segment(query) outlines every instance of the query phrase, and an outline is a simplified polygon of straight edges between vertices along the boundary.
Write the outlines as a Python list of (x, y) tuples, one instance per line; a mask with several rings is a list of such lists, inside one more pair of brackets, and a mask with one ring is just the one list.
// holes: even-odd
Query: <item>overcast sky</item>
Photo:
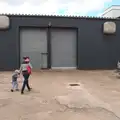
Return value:
[[(27, 14), (25, 13), (32, 14), (50, 14), (55, 15), (53, 14), (62, 15), (83, 15), (83, 16), (87, 15), (91, 15), (95, 16), (99, 14), (105, 7), (105, 5), (111, 3), (116, 0), (0, 0), (0, 13), (22, 13)], [(116, 1), (120, 1), (120, 0), (118, 0)], [(95, 13), (97, 14), (94, 14)]]

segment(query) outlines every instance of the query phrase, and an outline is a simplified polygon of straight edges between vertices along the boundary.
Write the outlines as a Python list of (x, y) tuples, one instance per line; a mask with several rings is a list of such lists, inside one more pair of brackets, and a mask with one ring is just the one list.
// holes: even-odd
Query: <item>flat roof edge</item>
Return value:
[(104, 10), (104, 12), (100, 15), (102, 16), (109, 12), (109, 11), (113, 10), (120, 9), (120, 5), (113, 5)]

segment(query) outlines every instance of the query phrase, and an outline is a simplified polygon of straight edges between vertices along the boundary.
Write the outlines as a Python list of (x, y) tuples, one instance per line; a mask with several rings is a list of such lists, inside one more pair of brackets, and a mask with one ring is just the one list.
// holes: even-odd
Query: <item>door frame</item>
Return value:
[[(49, 46), (48, 44), (49, 48), (49, 64), (50, 64), (49, 68), (54, 69), (78, 69), (78, 28), (72, 27), (51, 27), (47, 28), (49, 29)], [(76, 67), (52, 67), (52, 63), (51, 65), (52, 57), (51, 56), (52, 52), (51, 54), (52, 50), (51, 52), (52, 44), (51, 43), (52, 39), (51, 32), (52, 34), (52, 29), (56, 30), (54, 29), (59, 29), (63, 30), (61, 29), (66, 30), (75, 30), (76, 32)]]
[(49, 42), (48, 43), (49, 39), (48, 32), (49, 34), (48, 29), (48, 27), (44, 27), (34, 26), (36, 27), (32, 26), (34, 27), (30, 26), (19, 26), (18, 31), (19, 31), (18, 40), (18, 47), (17, 45), (18, 49), (19, 57), (18, 55), (19, 59), (18, 58), (19, 62), (18, 60), (19, 64), (19, 68), (21, 64), (21, 40), (20, 42), (21, 38), (21, 35), (20, 37), (21, 32), (20, 34), (21, 29), (42, 29), (46, 31), (47, 43), (47, 68), (45, 69), (49, 69), (49, 59), (48, 61), (49, 55), (49, 47), (48, 49), (49, 45), (48, 46)]
[(42, 29), (46, 30), (47, 34), (47, 65), (48, 65), (46, 69), (51, 69), (52, 65), (51, 67), (51, 41), (52, 37), (51, 39), (51, 33), (52, 31), (50, 30), (55, 29), (67, 29), (65, 30), (70, 29), (74, 29), (76, 32), (76, 65), (75, 69), (79, 69), (78, 60), (78, 28), (76, 27), (53, 27), (49, 26), (47, 27), (33, 26), (19, 26), (18, 29), (18, 34), (19, 32), (18, 37), (18, 45), (17, 43), (18, 47), (17, 45), (19, 56), (18, 54), (18, 59), (19, 67), (21, 63), (20, 58), (21, 60), (21, 55), (20, 51), (21, 53), (20, 47), (21, 49), (20, 44), (20, 33), (21, 29), (27, 29), (31, 28), (29, 29), (35, 28)]

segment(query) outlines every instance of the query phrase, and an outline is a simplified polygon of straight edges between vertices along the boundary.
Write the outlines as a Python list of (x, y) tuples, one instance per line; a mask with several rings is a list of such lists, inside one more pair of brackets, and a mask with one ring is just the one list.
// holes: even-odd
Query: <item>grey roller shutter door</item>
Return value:
[(37, 29), (38, 28), (34, 29), (21, 29), (20, 34), (20, 52), (21, 60), (22, 62), (22, 57), (25, 56), (29, 56), (31, 60), (32, 66), (33, 64), (33, 69), (36, 70), (40, 69), (42, 64), (47, 67), (47, 57), (43, 59), (45, 60), (43, 61), (41, 61), (41, 53), (47, 53), (47, 36), (46, 31), (42, 29)]
[(54, 29), (51, 32), (51, 53), (52, 57), (51, 55), (52, 68), (76, 68), (76, 31), (74, 30)]

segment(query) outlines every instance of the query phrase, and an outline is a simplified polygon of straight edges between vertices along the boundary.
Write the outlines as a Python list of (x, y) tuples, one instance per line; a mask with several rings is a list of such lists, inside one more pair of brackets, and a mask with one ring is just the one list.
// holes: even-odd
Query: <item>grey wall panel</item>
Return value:
[(52, 64), (52, 68), (56, 68), (54, 67), (58, 68), (62, 67), (63, 68), (76, 68), (76, 32), (75, 30), (63, 29), (52, 29), (51, 32), (51, 53), (52, 57), (51, 55), (52, 60), (51, 58)]
[[(46, 53), (47, 51), (47, 38), (46, 31), (42, 29), (21, 29), (20, 36), (21, 48), (20, 46), (21, 54), (21, 63), (22, 61), (22, 57), (25, 56), (29, 56), (31, 60), (32, 66), (33, 64), (33, 69), (36, 70), (40, 69), (41, 68), (41, 64), (43, 63), (46, 64), (40, 59), (42, 59), (41, 57), (41, 53)], [(47, 62), (47, 60), (44, 61)]]

